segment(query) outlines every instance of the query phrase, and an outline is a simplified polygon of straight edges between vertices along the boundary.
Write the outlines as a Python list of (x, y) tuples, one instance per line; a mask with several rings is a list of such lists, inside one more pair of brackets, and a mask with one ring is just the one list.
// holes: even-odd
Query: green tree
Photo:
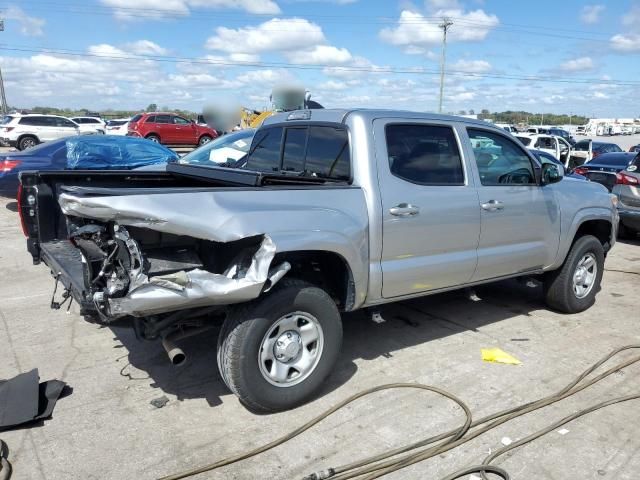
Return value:
[(151, 105), (150, 103), (146, 109), (146, 112), (156, 112), (158, 108), (157, 109), (157, 104), (153, 103)]

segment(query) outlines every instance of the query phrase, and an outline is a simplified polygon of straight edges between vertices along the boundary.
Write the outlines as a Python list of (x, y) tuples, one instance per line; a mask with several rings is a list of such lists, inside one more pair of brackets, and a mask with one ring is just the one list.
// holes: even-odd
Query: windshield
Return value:
[(206, 144), (183, 157), (177, 162), (181, 164), (214, 165), (226, 164), (232, 166), (239, 160), (246, 155), (250, 147), (256, 130), (254, 129), (247, 129), (224, 135)]
[(626, 167), (630, 162), (633, 154), (623, 154), (619, 155), (615, 154), (603, 154), (592, 161), (591, 163), (599, 165), (611, 166)]
[(136, 123), (137, 122), (141, 119), (142, 115), (140, 114), (138, 114), (131, 118), (130, 122), (132, 123)]
[(111, 120), (107, 122), (107, 126), (121, 126), (127, 123), (129, 121), (127, 120)]
[(579, 143), (578, 141), (574, 147), (575, 152), (576, 151), (588, 151), (589, 149), (589, 141), (580, 141)]
[(529, 137), (516, 136), (517, 139), (525, 146), (529, 146), (531, 142), (532, 139)]

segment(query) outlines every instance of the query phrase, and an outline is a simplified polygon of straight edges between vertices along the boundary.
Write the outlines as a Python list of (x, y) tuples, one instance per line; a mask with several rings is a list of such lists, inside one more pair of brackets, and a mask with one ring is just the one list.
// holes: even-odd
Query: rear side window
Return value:
[(525, 146), (530, 146), (532, 140), (530, 137), (526, 137), (519, 136), (515, 137)]
[(20, 125), (35, 126), (55, 126), (46, 120), (48, 120), (48, 117), (33, 116), (25, 117), (20, 119)]
[(146, 118), (145, 123), (156, 123), (156, 117), (157, 116), (153, 115)]
[(589, 142), (587, 141), (580, 141), (579, 143), (578, 141), (574, 147), (575, 152), (576, 151), (588, 151), (589, 149)]
[(160, 124), (167, 124), (171, 123), (171, 117), (168, 115), (157, 115), (155, 118), (155, 123)]
[(464, 185), (464, 175), (462, 162), (455, 136), (451, 127), (413, 124), (394, 124), (386, 126), (386, 139), (389, 165), (392, 174), (406, 181), (423, 185)]
[(65, 118), (56, 117), (52, 117), (52, 120), (55, 122), (55, 126), (59, 127), (70, 128), (76, 128), (76, 124), (75, 124), (71, 121)]

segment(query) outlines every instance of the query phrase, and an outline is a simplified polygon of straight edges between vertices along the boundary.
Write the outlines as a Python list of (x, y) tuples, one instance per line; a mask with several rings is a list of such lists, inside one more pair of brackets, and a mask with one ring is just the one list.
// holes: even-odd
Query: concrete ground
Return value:
[[(62, 379), (74, 389), (71, 395), (58, 401), (52, 418), (34, 427), (0, 433), (9, 446), (16, 479), (151, 479), (217, 460), (259, 446), (300, 425), (342, 399), (365, 388), (392, 382), (421, 382), (441, 387), (466, 400), (476, 418), (556, 392), (598, 359), (616, 347), (640, 342), (638, 307), (640, 241), (618, 243), (609, 256), (602, 289), (593, 308), (581, 314), (569, 316), (548, 312), (541, 301), (541, 290), (513, 281), (477, 288), (477, 302), (463, 293), (450, 293), (384, 307), (385, 323), (375, 324), (359, 313), (344, 317), (345, 338), (340, 360), (318, 399), (293, 411), (271, 415), (255, 415), (246, 410), (221, 382), (215, 363), (215, 333), (183, 342), (190, 364), (178, 370), (170, 366), (159, 343), (137, 343), (131, 330), (122, 326), (104, 327), (84, 322), (73, 308), (70, 314), (48, 309), (53, 282), (45, 266), (32, 266), (20, 229), (14, 201), (0, 201), (0, 379), (38, 367), (42, 379)], [(464, 420), (458, 407), (431, 394), (408, 391), (384, 392), (362, 400), (290, 442), (256, 458), (196, 477), (210, 479), (298, 479), (315, 470), (341, 464), (456, 427)], [(640, 469), (640, 400), (610, 407), (570, 423), (564, 436), (555, 432), (496, 461), (518, 480), (586, 479), (637, 480)], [(453, 451), (389, 476), (393, 479), (437, 479), (457, 469), (475, 463), (502, 446), (501, 438), (519, 439), (577, 410), (610, 398), (639, 392), (640, 365), (634, 365), (567, 400), (506, 424)], [(483, 363), (480, 348), (499, 347), (523, 361), (519, 366)], [(149, 403), (165, 395), (170, 401), (161, 409)]]

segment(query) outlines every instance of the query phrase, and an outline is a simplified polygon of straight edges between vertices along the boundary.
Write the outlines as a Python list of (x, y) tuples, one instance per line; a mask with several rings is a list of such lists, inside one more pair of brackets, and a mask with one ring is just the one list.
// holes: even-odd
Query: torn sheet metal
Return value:
[(276, 251), (275, 244), (269, 237), (265, 237), (253, 257), (250, 265), (243, 277), (237, 278), (237, 271), (232, 267), (226, 275), (213, 273), (199, 269), (179, 272), (163, 276), (151, 277), (131, 290), (125, 297), (109, 299), (110, 314), (115, 317), (126, 315), (143, 316), (187, 308), (216, 305), (225, 305), (243, 302), (257, 298), (265, 286), (269, 288), (283, 276), (291, 267), (289, 263), (284, 262), (272, 270), (270, 267)]

